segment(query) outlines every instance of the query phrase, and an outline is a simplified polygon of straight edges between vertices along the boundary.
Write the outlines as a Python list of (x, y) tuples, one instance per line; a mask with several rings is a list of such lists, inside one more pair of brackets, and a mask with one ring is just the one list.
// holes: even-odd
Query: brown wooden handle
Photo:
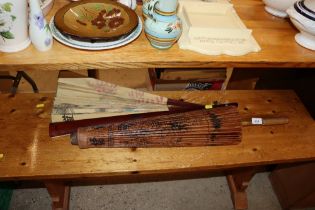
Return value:
[(288, 118), (283, 117), (279, 118), (281, 117), (277, 118), (269, 118), (263, 119), (263, 125), (276, 125), (287, 124), (289, 122)]
[(257, 126), (262, 125), (266, 126), (269, 125), (280, 125), (287, 124), (289, 122), (288, 118), (284, 117), (265, 117), (261, 118), (262, 120), (262, 124), (253, 124), (252, 122), (252, 118), (248, 119), (242, 121), (242, 125), (245, 126), (254, 126), (259, 125)]

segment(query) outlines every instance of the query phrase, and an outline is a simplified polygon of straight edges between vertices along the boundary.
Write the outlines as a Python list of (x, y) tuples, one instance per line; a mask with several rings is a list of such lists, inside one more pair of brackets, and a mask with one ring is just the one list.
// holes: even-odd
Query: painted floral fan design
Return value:
[(60, 78), (58, 81), (58, 87), (51, 116), (52, 122), (58, 122), (80, 120), (114, 116), (143, 113), (167, 111), (176, 107), (186, 108), (188, 109), (198, 107), (202, 107), (204, 106), (190, 103), (173, 100), (164, 97), (141, 91), (129, 88), (119, 86), (114, 84), (91, 78)]

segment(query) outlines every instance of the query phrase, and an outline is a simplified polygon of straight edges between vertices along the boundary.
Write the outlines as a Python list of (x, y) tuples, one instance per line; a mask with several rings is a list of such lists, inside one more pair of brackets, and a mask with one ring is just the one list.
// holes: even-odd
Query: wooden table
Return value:
[[(30, 70), (65, 70), (122, 68), (146, 68), (169, 67), (275, 67), (315, 67), (315, 53), (298, 45), (293, 38), (297, 31), (287, 19), (282, 19), (274, 17), (264, 11), (262, 0), (234, 0), (233, 3), (237, 12), (247, 27), (253, 30), (253, 34), (262, 49), (259, 53), (251, 53), (245, 56), (208, 56), (186, 50), (180, 50), (177, 45), (168, 50), (163, 51), (152, 48), (145, 36), (143, 32), (135, 42), (117, 49), (94, 52), (74, 49), (63, 45), (55, 41), (52, 50), (44, 53), (36, 51), (32, 45), (25, 50), (18, 53), (0, 53), (0, 70), (19, 70), (23, 69)], [(56, 0), (55, 5), (48, 19), (63, 5), (69, 2), (68, 0)], [(141, 14), (140, 7), (137, 12)]]
[[(144, 174), (157, 174), (183, 172), (198, 172), (202, 170), (225, 170), (230, 169), (228, 178), (235, 207), (240, 210), (247, 207), (246, 195), (245, 191), (249, 181), (255, 173), (255, 167), (261, 165), (311, 160), (315, 160), (315, 143), (314, 122), (304, 108), (295, 94), (290, 91), (225, 91), (223, 92), (188, 92), (160, 93), (170, 98), (182, 98), (194, 102), (209, 103), (215, 100), (222, 102), (239, 102), (239, 109), (243, 116), (264, 114), (277, 115), (283, 115), (289, 117), (289, 124), (281, 126), (255, 127), (247, 127), (243, 129), (242, 144), (235, 146), (213, 147), (137, 149), (97, 149), (81, 150), (69, 144), (69, 139), (65, 137), (52, 140), (48, 135), (48, 126), (53, 95), (31, 94), (23, 94), (12, 97), (8, 95), (0, 95), (0, 101), (4, 102), (0, 107), (0, 153), (5, 154), (0, 163), (0, 180), (43, 180), (52, 198), (54, 209), (68, 209), (69, 187), (64, 180), (76, 178), (90, 178), (120, 176), (134, 176)], [(254, 36), (262, 48), (260, 52), (238, 57), (226, 56), (208, 56), (189, 51), (179, 50), (177, 45), (166, 51), (160, 51), (151, 47), (144, 34), (132, 43), (124, 47), (106, 51), (91, 52), (67, 47), (55, 41), (52, 50), (44, 53), (38, 52), (31, 46), (21, 52), (9, 54), (0, 53), (0, 71), (13, 70), (38, 70), (42, 71), (55, 70), (104, 69), (112, 68), (203, 67), (315, 67), (315, 53), (298, 45), (294, 40), (294, 36), (297, 32), (289, 21), (274, 17), (264, 12), (262, 0), (235, 0), (233, 2), (238, 13), (248, 28), (253, 29)], [(50, 16), (58, 9), (69, 1), (63, 0), (57, 0)], [(45, 108), (41, 110), (36, 108), (37, 103), (45, 103)]]

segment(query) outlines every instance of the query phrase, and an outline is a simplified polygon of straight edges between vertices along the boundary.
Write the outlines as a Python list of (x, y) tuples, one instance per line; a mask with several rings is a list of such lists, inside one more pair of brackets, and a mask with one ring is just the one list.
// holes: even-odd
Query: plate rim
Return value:
[[(138, 24), (138, 16), (135, 11), (128, 7), (118, 2), (117, 2), (110, 0), (81, 0), (83, 1), (73, 2), (68, 4), (63, 7), (57, 11), (54, 17), (54, 23), (57, 29), (64, 34), (65, 34), (78, 38), (82, 39), (95, 40), (106, 40), (115, 39), (121, 37), (121, 36), (130, 34), (137, 26)], [(64, 22), (64, 14), (72, 8), (81, 5), (86, 4), (88, 3), (101, 3), (114, 5), (123, 8), (124, 10), (127, 14), (128, 15), (131, 26), (130, 28), (123, 30), (119, 33), (115, 35), (107, 36), (106, 35), (97, 37), (90, 34), (86, 35), (81, 35), (74, 30), (68, 27)]]
[[(58, 31), (62, 36), (63, 37), (59, 37), (59, 35), (56, 35), (52, 26), (56, 28), (55, 29), (55, 30), (59, 30), (55, 27), (54, 23), (54, 17), (50, 20), (49, 25), (51, 29), (53, 37), (59, 42), (67, 46), (69, 46), (73, 48), (85, 50), (91, 50), (95, 51), (100, 50), (104, 50), (117, 48), (128, 44), (135, 40), (136, 39), (141, 35), (143, 28), (143, 24), (140, 17), (138, 16), (137, 16), (139, 22), (137, 28), (132, 31), (131, 33), (121, 40), (121, 42), (112, 45), (96, 46), (88, 46), (78, 45), (74, 43), (72, 43), (61, 33), (63, 32)], [(105, 43), (109, 43), (111, 42), (105, 41), (103, 42)], [(94, 43), (90, 43), (88, 44), (92, 44)]]

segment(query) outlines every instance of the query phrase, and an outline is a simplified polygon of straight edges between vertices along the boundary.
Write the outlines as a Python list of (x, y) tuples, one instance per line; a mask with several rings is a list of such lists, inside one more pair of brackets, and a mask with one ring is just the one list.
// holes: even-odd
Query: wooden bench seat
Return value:
[[(253, 166), (302, 161), (315, 160), (315, 123), (293, 91), (286, 91), (249, 91), (185, 92), (160, 92), (156, 93), (170, 98), (181, 99), (197, 103), (208, 104), (214, 101), (225, 102), (238, 102), (242, 117), (255, 116), (283, 116), (288, 117), (289, 123), (285, 125), (271, 126), (258, 126), (244, 127), (242, 141), (239, 145), (227, 146), (174, 148), (154, 148), (120, 149), (114, 148), (106, 149), (80, 149), (76, 146), (71, 145), (68, 136), (51, 139), (48, 135), (48, 127), (53, 98), (53, 94), (19, 94), (14, 97), (4, 94), (0, 95), (0, 101), (4, 103), (0, 108), (0, 153), (4, 154), (0, 162), (0, 180), (44, 180), (51, 195), (56, 198), (61, 193), (67, 191), (61, 181), (56, 184), (55, 180), (62, 180), (78, 178), (89, 178), (124, 175), (146, 174), (180, 172), (191, 172), (203, 170), (224, 170), (237, 168), (235, 178), (239, 173), (241, 178), (236, 178), (236, 189), (245, 195), (245, 202), (238, 203), (236, 197), (235, 208), (246, 208), (246, 184), (254, 174)], [(53, 202), (53, 206), (66, 209), (64, 202)], [(44, 108), (36, 108), (36, 104), (45, 104)], [(66, 195), (62, 193), (60, 197), (67, 197)]]

